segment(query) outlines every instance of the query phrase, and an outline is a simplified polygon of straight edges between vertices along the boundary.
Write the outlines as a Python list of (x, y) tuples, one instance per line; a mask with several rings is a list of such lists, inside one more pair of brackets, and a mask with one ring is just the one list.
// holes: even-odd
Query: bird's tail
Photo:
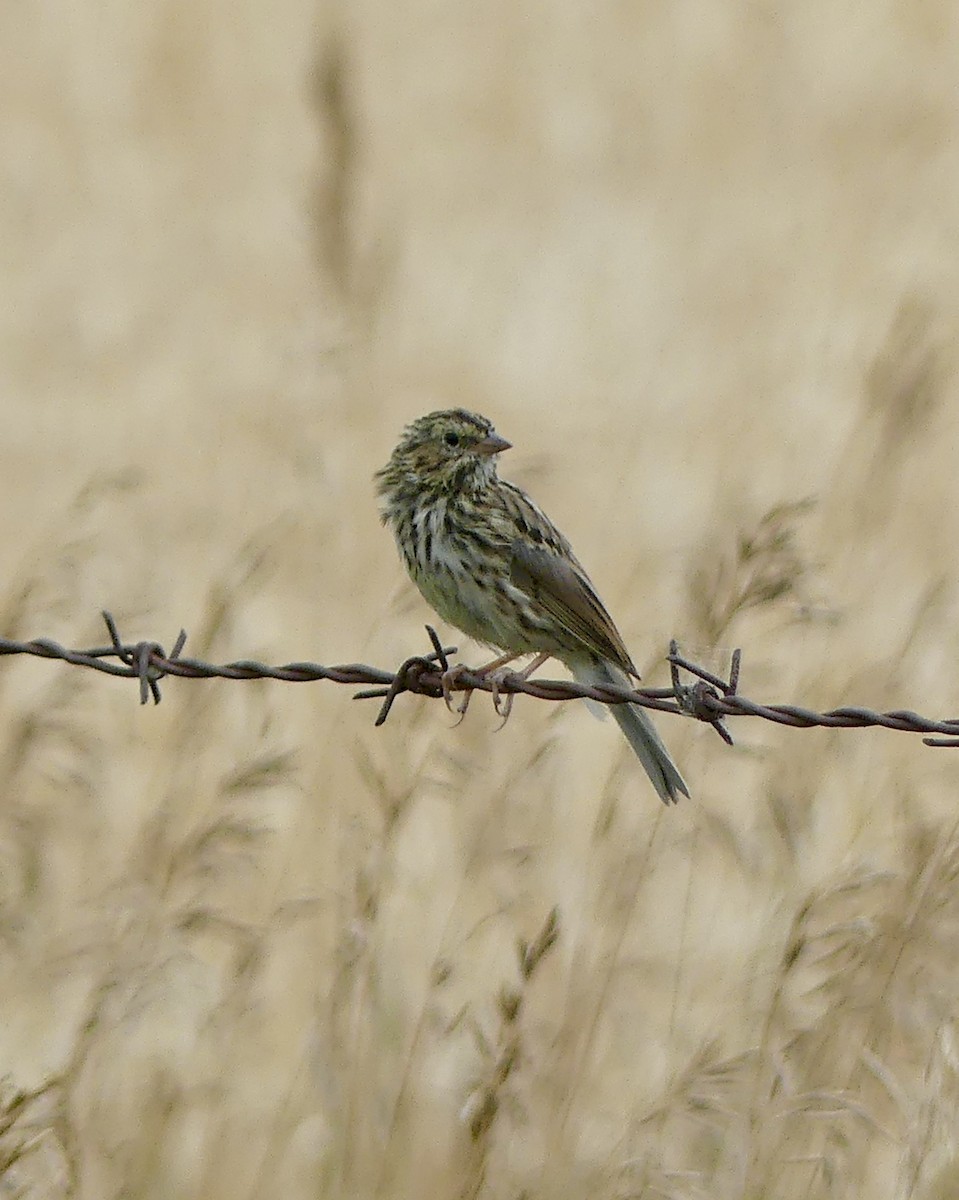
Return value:
[[(680, 794), (690, 797), (687, 786), (645, 710), (641, 706), (630, 704), (614, 704), (608, 706), (653, 784), (658, 794), (665, 804), (676, 803)], [(577, 681), (587, 685), (630, 687), (630, 682), (624, 672), (607, 662), (594, 661), (587, 664), (577, 664), (573, 672)]]

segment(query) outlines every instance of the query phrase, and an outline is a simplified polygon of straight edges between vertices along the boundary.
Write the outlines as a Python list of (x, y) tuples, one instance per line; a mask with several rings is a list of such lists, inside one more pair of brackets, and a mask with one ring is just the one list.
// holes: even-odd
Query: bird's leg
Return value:
[(470, 668), (463, 664), (456, 664), (445, 671), (441, 678), (441, 683), (444, 700), (448, 709), (452, 712), (458, 713), (461, 717), (465, 715), (474, 689), (465, 689), (462, 701), (454, 708), (452, 702), (452, 692), (454, 686), (465, 672), (485, 676), (491, 672), (497, 672), (509, 663), (515, 660), (520, 655), (514, 654), (505, 654), (478, 668)]
[(520, 672), (508, 672), (502, 669), (506, 664), (502, 663), (495, 667), (490, 675), (491, 689), (494, 707), (497, 713), (502, 719), (502, 723), (498, 728), (502, 729), (510, 715), (515, 694), (511, 692), (501, 697), (499, 690), (499, 684), (503, 682), (506, 676), (515, 674), (518, 678), (525, 681), (551, 657), (549, 653), (540, 653)]

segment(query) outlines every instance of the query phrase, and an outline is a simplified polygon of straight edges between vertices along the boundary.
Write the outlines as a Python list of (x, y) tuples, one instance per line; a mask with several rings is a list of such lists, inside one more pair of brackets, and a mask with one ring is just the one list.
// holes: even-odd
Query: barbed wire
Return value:
[[(681, 656), (676, 641), (670, 643), (671, 688), (629, 689), (584, 685), (573, 681), (533, 679), (511, 671), (488, 672), (449, 662), (457, 647), (443, 646), (434, 629), (426, 626), (433, 649), (427, 654), (410, 657), (394, 671), (354, 663), (327, 667), (310, 661), (271, 666), (251, 659), (215, 664), (181, 656), (188, 634), (181, 630), (169, 654), (155, 641), (123, 643), (111, 613), (102, 612), (111, 644), (84, 650), (71, 650), (48, 638), (19, 641), (0, 638), (0, 655), (25, 655), (58, 660), (111, 675), (139, 680), (140, 704), (162, 700), (158, 681), (168, 676), (193, 679), (272, 680), (287, 682), (313, 682), (321, 680), (350, 685), (375, 685), (355, 694), (355, 699), (383, 699), (375, 724), (383, 725), (397, 697), (405, 692), (450, 702), (452, 692), (465, 692), (461, 713), (473, 691), (491, 692), (496, 709), (507, 717), (511, 696), (521, 694), (552, 702), (586, 698), (604, 704), (635, 703), (654, 710), (691, 717), (710, 725), (730, 746), (733, 740), (723, 723), (726, 718), (749, 716), (796, 728), (857, 728), (878, 727), (923, 735), (924, 745), (959, 748), (959, 719), (931, 720), (909, 710), (878, 711), (851, 705), (820, 713), (796, 705), (762, 705), (738, 694), (741, 650), (734, 650), (728, 681)], [(683, 685), (679, 672), (683, 670), (697, 679), (692, 685)]]

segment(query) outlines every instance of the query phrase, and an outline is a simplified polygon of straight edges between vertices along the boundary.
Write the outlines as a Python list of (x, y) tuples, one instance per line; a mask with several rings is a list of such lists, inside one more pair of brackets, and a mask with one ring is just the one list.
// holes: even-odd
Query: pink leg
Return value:
[(453, 686), (464, 672), (468, 672), (485, 676), (491, 672), (496, 672), (520, 656), (516, 654), (505, 654), (478, 668), (470, 668), (462, 664), (457, 664), (447, 670), (442, 677), (443, 697), (448, 709), (457, 713), (462, 716), (466, 713), (472, 693), (472, 689), (464, 691), (464, 695), (462, 700), (455, 710), (452, 703), (452, 694)]
[[(499, 728), (504, 726), (510, 715), (515, 693), (508, 693), (502, 700), (498, 689), (498, 683), (502, 681), (505, 675), (513, 673), (503, 671), (499, 666), (490, 677), (494, 707), (498, 715), (502, 716), (502, 723)], [(551, 656), (547, 653), (541, 653), (527, 666), (521, 671), (515, 673), (521, 680), (526, 680), (546, 662)]]

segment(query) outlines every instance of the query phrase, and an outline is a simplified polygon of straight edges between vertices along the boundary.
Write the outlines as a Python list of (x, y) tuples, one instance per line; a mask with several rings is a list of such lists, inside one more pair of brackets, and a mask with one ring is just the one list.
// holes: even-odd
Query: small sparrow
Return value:
[[(460, 408), (429, 413), (407, 426), (387, 465), (376, 474), (383, 523), (391, 528), (407, 569), (425, 599), (442, 618), (476, 640), (505, 653), (482, 670), (497, 669), (521, 655), (539, 655), (524, 673), (526, 677), (551, 656), (563, 662), (581, 684), (628, 688), (639, 675), (612, 620), (566, 538), (521, 489), (497, 476), (497, 455), (511, 447), (486, 418)], [(688, 788), (643, 707), (618, 703), (609, 707), (664, 803), (675, 803)]]

